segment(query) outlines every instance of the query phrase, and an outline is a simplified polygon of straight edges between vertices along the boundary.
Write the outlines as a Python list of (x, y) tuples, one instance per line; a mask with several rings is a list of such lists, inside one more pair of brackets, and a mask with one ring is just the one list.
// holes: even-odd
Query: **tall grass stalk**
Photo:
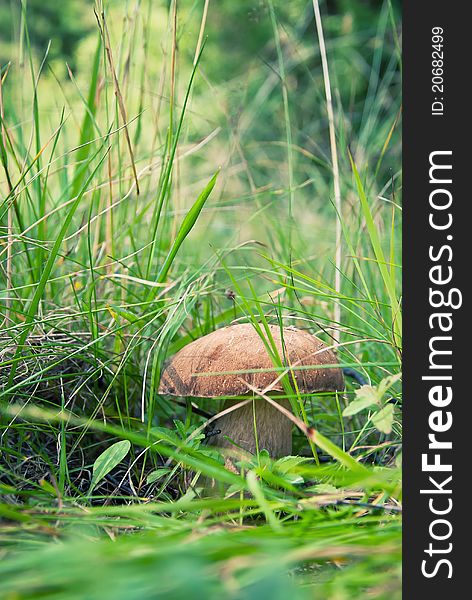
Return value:
[[(338, 217), (336, 221), (335, 230), (335, 291), (340, 294), (341, 286), (342, 260), (342, 231), (341, 227), (342, 211), (340, 176), (339, 168), (334, 114), (328, 60), (324, 36), (319, 0), (313, 0), (313, 7), (323, 72), (323, 77), (326, 100), (326, 107), (328, 119), (333, 179), (334, 201)], [(341, 308), (338, 302), (334, 304), (334, 319), (338, 324), (341, 320)], [(336, 340), (340, 341), (340, 330), (334, 330), (333, 334)]]

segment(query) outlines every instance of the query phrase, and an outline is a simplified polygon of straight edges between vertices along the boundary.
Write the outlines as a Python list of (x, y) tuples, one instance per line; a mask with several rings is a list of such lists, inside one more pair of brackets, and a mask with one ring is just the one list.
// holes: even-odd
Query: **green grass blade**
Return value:
[(219, 169), (213, 176), (198, 198), (185, 217), (180, 227), (176, 237), (162, 266), (157, 277), (157, 283), (163, 283), (179, 249), (182, 244), (191, 231), (197, 220), (216, 183), (219, 172)]

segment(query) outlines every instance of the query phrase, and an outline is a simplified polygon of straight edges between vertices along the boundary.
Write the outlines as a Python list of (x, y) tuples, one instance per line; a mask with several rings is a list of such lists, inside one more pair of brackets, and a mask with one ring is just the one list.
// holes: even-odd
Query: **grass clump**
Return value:
[[(366, 3), (362, 15), (356, 3), (342, 2), (332, 14), (320, 3), (326, 47), (321, 57), (311, 3), (261, 3), (248, 13), (234, 3), (158, 3), (146, 1), (86, 4), (97, 25), (80, 43), (71, 66), (58, 59), (57, 49), (30, 43), (31, 16), (25, 2), (7, 60), (1, 66), (0, 121), (0, 287), (0, 596), (8, 598), (262, 598), (399, 598), (401, 537), (401, 263), (400, 235), (401, 219), (399, 26), (396, 3)], [(311, 441), (294, 429), (294, 456), (273, 460), (264, 449), (240, 464), (242, 476), (224, 469), (224, 459), (208, 444), (201, 425), (218, 408), (204, 400), (173, 402), (157, 393), (163, 361), (190, 341), (229, 323), (248, 321), (303, 327), (335, 347), (342, 367), (360, 374), (341, 395), (292, 396), (297, 416), (317, 433)], [(334, 197), (330, 121), (327, 115), (323, 58), (329, 61), (340, 204)], [(199, 483), (207, 476), (222, 482), (228, 491), (220, 497), (204, 498)], [(249, 45), (230, 45), (236, 23), (255, 32)]]

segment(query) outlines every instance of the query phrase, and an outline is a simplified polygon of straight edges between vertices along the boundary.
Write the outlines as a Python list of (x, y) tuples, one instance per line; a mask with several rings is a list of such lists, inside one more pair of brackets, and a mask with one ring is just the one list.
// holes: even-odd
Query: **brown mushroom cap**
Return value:
[[(259, 389), (263, 389), (271, 384), (282, 372), (274, 370), (274, 364), (260, 336), (251, 324), (239, 324), (220, 329), (192, 342), (179, 351), (167, 364), (162, 374), (159, 393), (180, 396), (208, 398), (243, 395), (250, 392), (244, 381)], [(323, 365), (334, 365), (338, 363), (335, 354), (318, 338), (304, 331), (291, 327), (283, 328), (283, 349), (280, 328), (275, 325), (270, 325), (270, 330), (282, 363), (296, 367), (302, 366), (314, 368), (293, 370), (300, 393), (308, 393), (324, 391), (340, 391), (344, 389), (344, 381), (342, 371), (339, 367), (318, 368)], [(283, 392), (283, 382), (279, 381), (271, 390), (277, 392)], [(227, 374), (228, 372), (250, 370), (261, 369), (254, 373)], [(217, 373), (213, 375), (195, 376), (204, 373)]]

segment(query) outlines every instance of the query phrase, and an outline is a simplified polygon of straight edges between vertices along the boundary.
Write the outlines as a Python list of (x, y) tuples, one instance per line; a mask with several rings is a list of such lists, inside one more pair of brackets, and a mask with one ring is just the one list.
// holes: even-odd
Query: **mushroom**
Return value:
[[(252, 388), (263, 390), (271, 385), (267, 394), (285, 408), (290, 410), (290, 401), (280, 397), (284, 390), (279, 371), (274, 368), (274, 363), (261, 337), (251, 324), (237, 324), (217, 330), (185, 346), (168, 362), (162, 374), (159, 393), (184, 397), (212, 398), (229, 397), (224, 404), (224, 410), (242, 401), (231, 397), (253, 393)], [(209, 438), (213, 446), (233, 450), (237, 447), (254, 454), (257, 448), (267, 450), (272, 458), (290, 455), (292, 450), (292, 423), (282, 412), (261, 398), (220, 417), (217, 422), (214, 435)], [(342, 371), (339, 367), (319, 368), (325, 365), (337, 365), (336, 355), (320, 340), (307, 332), (291, 327), (283, 328), (282, 333), (279, 326), (269, 325), (271, 335), (276, 346), (278, 355), (286, 367), (306, 367), (292, 370), (300, 394), (341, 391), (345, 388)]]

